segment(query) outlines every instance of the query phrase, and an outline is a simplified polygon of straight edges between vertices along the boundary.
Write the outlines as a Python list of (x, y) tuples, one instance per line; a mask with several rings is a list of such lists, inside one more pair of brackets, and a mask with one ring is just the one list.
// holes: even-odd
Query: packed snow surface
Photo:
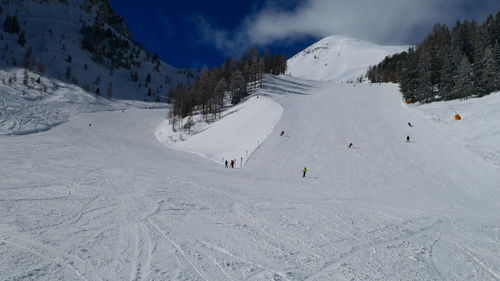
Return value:
[[(274, 130), (248, 161), (245, 169), (229, 169), (204, 157), (170, 149), (156, 139), (155, 130), (165, 117), (165, 110), (129, 108), (125, 110), (73, 114), (69, 121), (47, 131), (34, 134), (0, 136), (0, 280), (467, 280), (500, 280), (500, 169), (471, 151), (467, 145), (493, 151), (499, 151), (498, 133), (494, 127), (500, 121), (500, 114), (481, 99), (457, 102), (455, 107), (462, 115), (463, 121), (452, 122), (449, 107), (438, 105), (409, 107), (402, 104), (397, 86), (304, 81), (284, 76), (267, 78), (265, 85), (268, 96), (280, 104), (284, 110)], [(491, 95), (487, 101), (498, 105), (500, 95)], [(306, 178), (301, 178), (304, 165), (309, 171)], [(411, 143), (404, 143), (407, 135), (411, 137)], [(278, 136), (283, 128), (286, 136)]]
[(287, 72), (292, 76), (310, 80), (331, 81), (355, 81), (360, 77), (365, 75), (369, 66), (377, 64), (389, 55), (402, 52), (407, 50), (409, 46), (384, 46), (365, 41), (344, 36), (335, 35), (327, 37), (315, 43), (288, 60), (287, 67)]
[(158, 139), (169, 147), (180, 150), (195, 153), (213, 160), (222, 164), (226, 160), (236, 160), (236, 167), (242, 167), (251, 155), (267, 137), (273, 130), (275, 125), (281, 117), (283, 110), (280, 104), (268, 97), (264, 96), (267, 92), (264, 90), (253, 95), (245, 101), (224, 111), (221, 119), (213, 123), (203, 127), (201, 132), (196, 133), (192, 136), (184, 135), (185, 141), (177, 140), (170, 124), (168, 120), (164, 120), (157, 128), (155, 132)]

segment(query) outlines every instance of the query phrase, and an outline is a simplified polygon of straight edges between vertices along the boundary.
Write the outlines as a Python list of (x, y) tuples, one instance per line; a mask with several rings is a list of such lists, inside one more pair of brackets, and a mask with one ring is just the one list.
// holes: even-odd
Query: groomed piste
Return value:
[[(420, 106), (403, 104), (397, 86), (306, 81), (287, 76), (267, 76), (260, 96), (269, 102), (261, 111), (254, 95), (236, 110), (186, 142), (185, 146), (219, 141), (213, 136), (221, 137), (220, 145), (229, 151), (247, 139), (269, 135), (252, 154), (243, 169), (226, 169), (217, 159), (226, 152), (199, 145), (196, 154), (170, 149), (157, 139), (158, 126), (165, 118), (165, 109), (142, 109), (127, 105), (125, 110), (73, 113), (67, 121), (47, 131), (34, 134), (0, 136), (0, 280), (358, 280), (500, 280), (500, 238), (499, 133), (495, 128), (500, 121), (498, 93), (484, 98), (451, 103), (463, 118), (455, 122), (449, 107), (442, 103)], [(241, 118), (259, 124), (258, 129), (237, 130), (230, 124)], [(264, 116), (280, 116), (271, 132), (266, 131), (273, 120), (260, 120)], [(310, 171), (302, 178), (304, 166)]]

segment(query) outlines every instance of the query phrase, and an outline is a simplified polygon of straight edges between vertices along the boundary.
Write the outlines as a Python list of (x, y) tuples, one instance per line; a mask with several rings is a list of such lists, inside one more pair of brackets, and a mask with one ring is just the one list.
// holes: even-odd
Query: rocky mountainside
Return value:
[(40, 76), (78, 85), (87, 91), (101, 96), (150, 101), (163, 101), (169, 89), (181, 82), (187, 83), (196, 76), (196, 71), (189, 69), (178, 69), (161, 61), (158, 56), (146, 50), (133, 40), (130, 32), (120, 16), (113, 11), (107, 0), (0, 0), (0, 68), (4, 70), (24, 68), (32, 76)]

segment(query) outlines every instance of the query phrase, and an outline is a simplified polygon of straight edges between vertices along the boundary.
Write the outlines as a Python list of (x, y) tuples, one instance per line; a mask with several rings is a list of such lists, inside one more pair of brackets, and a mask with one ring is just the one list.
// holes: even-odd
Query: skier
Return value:
[(410, 136), (407, 136), (406, 141), (406, 143), (410, 143)]
[(228, 160), (225, 160), (225, 167), (228, 168)]
[(281, 131), (280, 136), (282, 136), (286, 133), (284, 131)]
[(235, 160), (231, 160), (230, 164), (231, 168), (234, 168)]
[(92, 123), (89, 123), (89, 127), (92, 126)]
[(304, 167), (303, 170), (303, 177), (307, 176), (306, 175), (307, 170), (308, 171), (306, 167)]
[(409, 121), (408, 123), (408, 126), (411, 127), (412, 127), (412, 125)]
[(353, 143), (350, 143), (348, 147), (349, 148), (351, 148), (353, 145)]

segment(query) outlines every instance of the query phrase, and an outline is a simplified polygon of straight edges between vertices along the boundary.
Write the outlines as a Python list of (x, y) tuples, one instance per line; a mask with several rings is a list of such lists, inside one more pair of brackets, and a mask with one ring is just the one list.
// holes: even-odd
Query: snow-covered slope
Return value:
[[(481, 159), (500, 167), (500, 118), (497, 118), (500, 105), (500, 93), (495, 93), (481, 98), (476, 98), (464, 100), (457, 100), (446, 102), (437, 102), (415, 106), (411, 108), (422, 113), (437, 126), (442, 130), (446, 132), (452, 140), (461, 141), (468, 150)], [(454, 116), (457, 112), (462, 118), (461, 122), (454, 121)]]
[[(73, 115), (71, 120), (51, 130), (37, 134), (17, 136), (0, 136), (0, 280), (360, 280), (500, 280), (500, 209), (499, 168), (464, 149), (463, 140), (498, 151), (497, 133), (493, 126), (500, 121), (499, 110), (488, 110), (487, 119), (479, 113), (485, 105), (479, 100), (467, 102), (460, 110), (466, 122), (436, 123), (432, 116), (450, 116), (448, 108), (413, 108), (402, 104), (397, 85), (376, 85), (305, 81), (285, 76), (266, 79), (264, 83), (270, 97), (282, 106), (283, 113), (274, 130), (252, 156), (244, 169), (229, 169), (197, 155), (169, 149), (156, 140), (154, 131), (165, 116), (165, 111), (130, 108), (124, 111), (107, 111)], [(487, 144), (469, 137), (489, 131), (492, 135)], [(305, 165), (309, 170), (307, 177), (302, 179), (301, 170)], [(497, 103), (500, 96), (491, 95), (491, 102)], [(412, 143), (404, 143), (407, 135), (411, 136)], [(243, 110), (232, 113), (235, 119)], [(278, 136), (285, 129), (286, 136)], [(354, 148), (346, 148), (351, 141)]]
[(85, 112), (94, 112), (114, 110), (123, 110), (128, 107), (156, 108), (160, 107), (165, 108), (165, 103), (150, 103), (138, 101), (128, 101), (104, 98), (88, 92), (74, 84), (52, 79), (41, 77), (35, 73), (25, 71), (21, 69), (11, 69), (8, 71), (0, 70), (0, 135), (21, 135), (45, 131), (70, 120), (72, 116)]
[(155, 132), (156, 136), (161, 142), (174, 149), (195, 153), (215, 161), (223, 165), (225, 160), (236, 160), (237, 167), (242, 167), (250, 157), (255, 149), (264, 141), (273, 130), (275, 125), (279, 120), (283, 111), (282, 107), (272, 99), (263, 95), (268, 94), (265, 89), (257, 92), (246, 100), (235, 106), (229, 108), (222, 113), (222, 119), (203, 127), (200, 131), (193, 135), (184, 135), (177, 138), (178, 132), (173, 132), (172, 127), (168, 120), (163, 121), (158, 127)]
[(311, 80), (328, 81), (355, 81), (360, 77), (366, 74), (369, 66), (378, 63), (389, 55), (407, 50), (409, 46), (383, 46), (365, 41), (344, 36), (329, 36), (315, 43), (288, 60), (288, 64), (287, 73), (295, 77)]
[(187, 82), (194, 77), (190, 69), (178, 69), (167, 64), (135, 42), (120, 16), (113, 11), (106, 0), (2, 0), (1, 4), (0, 23), (4, 26), (0, 32), (0, 68), (7, 71), (12, 67), (25, 68), (41, 76), (77, 85), (89, 92), (107, 97), (154, 101), (159, 100), (163, 101), (169, 89), (180, 82)]

